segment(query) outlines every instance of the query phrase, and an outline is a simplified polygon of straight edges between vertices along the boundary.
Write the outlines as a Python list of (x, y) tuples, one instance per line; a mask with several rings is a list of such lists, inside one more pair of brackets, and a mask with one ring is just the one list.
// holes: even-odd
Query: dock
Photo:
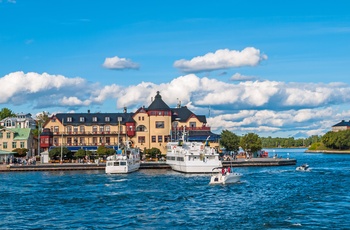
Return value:
[[(89, 164), (75, 163), (62, 163), (64, 164), (51, 163), (43, 164), (39, 163), (35, 165), (0, 165), (0, 172), (13, 172), (36, 171), (62, 171), (85, 170), (105, 170), (105, 163), (98, 163), (100, 164), (93, 163)], [(223, 161), (222, 163), (224, 167), (256, 167), (277, 166), (281, 166), (296, 165), (297, 161), (295, 159), (277, 158), (253, 158), (251, 159), (239, 159), (231, 161)], [(139, 169), (172, 169), (163, 161), (161, 162), (142, 162)]]

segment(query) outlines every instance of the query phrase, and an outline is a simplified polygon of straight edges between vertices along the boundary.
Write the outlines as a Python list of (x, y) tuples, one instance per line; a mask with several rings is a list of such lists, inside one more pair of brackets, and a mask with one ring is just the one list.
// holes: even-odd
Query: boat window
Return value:
[(119, 166), (119, 162), (114, 162), (114, 166)]
[(126, 162), (125, 161), (121, 161), (120, 164), (121, 165), (125, 166), (126, 164)]

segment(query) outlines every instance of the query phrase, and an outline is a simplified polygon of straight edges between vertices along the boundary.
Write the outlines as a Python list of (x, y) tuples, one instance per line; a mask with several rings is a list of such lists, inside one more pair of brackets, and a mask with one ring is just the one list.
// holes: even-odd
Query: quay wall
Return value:
[[(58, 171), (81, 170), (105, 170), (105, 163), (95, 164), (96, 163), (88, 164), (69, 163), (57, 164), (52, 164), (48, 164), (26, 165), (0, 165), (0, 172), (6, 172), (41, 171)], [(239, 159), (232, 161), (223, 161), (222, 163), (224, 167), (255, 167), (276, 166), (280, 166), (295, 165), (297, 161), (295, 159), (271, 158), (253, 158), (251, 159)], [(140, 169), (171, 169), (171, 167), (164, 162), (144, 162), (140, 164)]]

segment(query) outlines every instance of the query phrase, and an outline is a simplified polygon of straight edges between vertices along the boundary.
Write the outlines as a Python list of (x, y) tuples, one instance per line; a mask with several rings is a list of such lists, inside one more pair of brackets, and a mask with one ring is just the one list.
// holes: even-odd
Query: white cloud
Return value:
[(127, 107), (130, 113), (143, 106), (149, 106), (157, 91), (159, 91), (162, 98), (170, 107), (174, 107), (180, 101), (198, 115), (206, 115), (208, 123), (214, 132), (221, 132), (224, 128), (234, 132), (245, 133), (249, 131), (268, 134), (290, 132), (310, 133), (315, 130), (326, 132), (336, 123), (343, 119), (348, 120), (350, 116), (350, 109), (344, 109), (350, 98), (350, 86), (343, 83), (289, 83), (273, 81), (249, 81), (236, 83), (230, 82), (225, 82), (205, 77), (201, 78), (193, 74), (181, 76), (167, 83), (157, 84), (150, 82), (144, 82), (126, 87), (114, 84), (102, 86), (96, 83), (91, 83), (79, 77), (69, 78), (61, 75), (15, 72), (0, 78), (0, 85), (6, 90), (0, 90), (0, 104), (13, 105), (27, 105), (33, 108), (48, 111), (52, 110), (56, 111), (64, 109), (74, 111), (84, 107), (99, 106), (110, 101), (116, 101), (116, 109)]
[(233, 81), (252, 81), (257, 80), (257, 78), (253, 76), (246, 76), (239, 73), (236, 73), (230, 77), (230, 80)]
[(124, 58), (119, 58), (118, 56), (114, 56), (116, 57), (106, 58), (103, 64), (104, 67), (110, 69), (116, 70), (131, 69), (139, 69), (139, 64), (133, 62), (132, 60)]
[(267, 59), (267, 55), (260, 54), (260, 50), (253, 47), (248, 47), (240, 51), (226, 49), (222, 49), (218, 50), (214, 53), (208, 53), (203, 56), (198, 56), (189, 60), (182, 59), (174, 62), (174, 67), (179, 69), (184, 72), (202, 72), (235, 67), (250, 66), (255, 66), (263, 60)]

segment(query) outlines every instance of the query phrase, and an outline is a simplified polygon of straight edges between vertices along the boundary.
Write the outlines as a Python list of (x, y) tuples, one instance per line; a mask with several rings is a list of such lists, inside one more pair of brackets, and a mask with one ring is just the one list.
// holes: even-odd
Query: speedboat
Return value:
[[(235, 172), (231, 172), (230, 168), (229, 167), (227, 168), (215, 168), (213, 169), (213, 173), (210, 180), (210, 185), (223, 184), (228, 184), (235, 183), (239, 182), (243, 174)], [(219, 171), (217, 170), (222, 169)]]
[(124, 174), (134, 172), (138, 170), (140, 166), (140, 150), (137, 148), (131, 148), (127, 143), (127, 147), (121, 150), (118, 150), (117, 154), (112, 155), (114, 156), (108, 156), (106, 164), (105, 173), (110, 174)]
[(308, 164), (304, 164), (302, 165), (297, 167), (296, 170), (299, 171), (310, 171), (310, 168)]

